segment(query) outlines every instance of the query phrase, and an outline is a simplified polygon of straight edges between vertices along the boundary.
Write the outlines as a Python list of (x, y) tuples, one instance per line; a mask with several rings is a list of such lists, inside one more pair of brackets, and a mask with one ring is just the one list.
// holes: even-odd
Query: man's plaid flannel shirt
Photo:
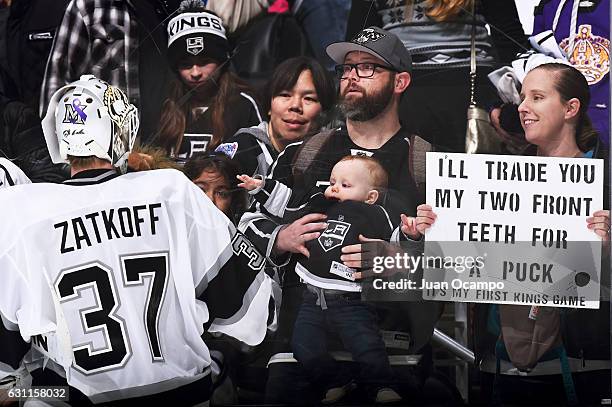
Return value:
[(129, 13), (134, 11), (128, 0), (72, 0), (68, 5), (61, 24), (56, 34), (47, 65), (41, 94), (40, 113), (43, 118), (52, 94), (61, 87), (80, 78), (84, 74), (91, 74), (127, 91), (131, 103), (139, 106), (138, 54), (138, 29), (136, 21)]

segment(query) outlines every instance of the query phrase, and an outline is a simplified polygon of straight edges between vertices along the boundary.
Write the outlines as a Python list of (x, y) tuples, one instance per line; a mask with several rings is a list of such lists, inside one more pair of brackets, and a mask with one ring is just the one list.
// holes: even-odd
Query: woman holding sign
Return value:
[[(550, 63), (539, 66), (528, 73), (524, 80), (521, 95), (522, 101), (518, 108), (526, 139), (532, 146), (533, 155), (554, 157), (607, 158), (607, 151), (600, 148), (597, 135), (587, 114), (590, 96), (587, 82), (583, 75), (576, 69), (568, 65), (557, 63)], [(431, 206), (424, 204), (417, 207), (417, 218), (402, 217), (402, 231), (409, 237), (418, 238), (435, 222), (436, 216)], [(587, 227), (608, 242), (610, 236), (610, 210), (597, 210), (586, 220)]]
[[(487, 322), (501, 314), (501, 331), (505, 333), (492, 339), (497, 342), (494, 353), (498, 358), (511, 360), (515, 366), (520, 366), (521, 361), (514, 359), (513, 348), (536, 349), (531, 343), (532, 338), (507, 335), (506, 327), (514, 329), (519, 325), (538, 325), (540, 330), (545, 329), (546, 341), (552, 344), (541, 359), (532, 360), (533, 365), (549, 358), (552, 352), (561, 361), (564, 392), (568, 402), (576, 401), (576, 395), (581, 404), (609, 395), (610, 387), (609, 370), (603, 370), (572, 374), (567, 359), (572, 357), (582, 359), (583, 365), (590, 360), (609, 360), (609, 302), (601, 302), (599, 310), (575, 309), (557, 310), (550, 308), (538, 313), (538, 307), (506, 305), (485, 306), (482, 316)], [(535, 155), (548, 157), (607, 158), (607, 152), (599, 148), (598, 137), (587, 114), (590, 96), (587, 81), (579, 71), (567, 64), (551, 63), (538, 66), (527, 74), (523, 83), (519, 113), (527, 141), (533, 145), (529, 151)], [(416, 219), (402, 215), (402, 230), (406, 236), (417, 239), (434, 224), (437, 216), (429, 205), (418, 206)], [(586, 226), (605, 241), (604, 252), (607, 258), (610, 236), (610, 211), (602, 209), (594, 212), (586, 220)], [(528, 393), (530, 384), (520, 378), (504, 378), (499, 381), (500, 386), (493, 386), (493, 397), (511, 398), (520, 397), (523, 393), (515, 391), (517, 384)], [(551, 402), (555, 395), (551, 394), (549, 384), (541, 380), (537, 392)], [(609, 287), (609, 267), (602, 267), (602, 277), (601, 286)], [(556, 313), (557, 324), (548, 324), (545, 316)], [(607, 173), (605, 169), (604, 197), (609, 197)], [(507, 385), (515, 388), (511, 393), (503, 391)], [(486, 336), (485, 332), (476, 332), (476, 336)], [(493, 349), (487, 348), (485, 352), (493, 352)], [(517, 400), (502, 400), (509, 403)], [(490, 328), (485, 321), (483, 327)], [(510, 383), (513, 379), (520, 383)], [(527, 318), (533, 322), (526, 323)]]

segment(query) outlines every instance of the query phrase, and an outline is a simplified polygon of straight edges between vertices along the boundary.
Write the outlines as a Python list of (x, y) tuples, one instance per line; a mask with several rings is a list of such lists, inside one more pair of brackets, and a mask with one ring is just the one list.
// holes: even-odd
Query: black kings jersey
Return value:
[[(214, 133), (211, 110), (207, 109), (192, 122), (188, 124), (177, 155), (176, 156), (178, 162), (183, 163), (195, 153), (200, 152), (208, 151)], [(226, 107), (224, 114), (224, 122), (226, 134), (230, 137), (241, 128), (257, 125), (264, 120), (254, 99), (248, 94), (241, 92), (230, 99)]]
[(269, 168), (277, 157), (278, 153), (273, 146), (268, 135), (268, 122), (265, 121), (256, 126), (241, 129), (225, 143), (222, 144), (214, 151), (223, 152), (239, 164), (242, 173), (252, 176), (256, 174), (267, 175)]
[[(357, 145), (351, 140), (345, 126), (335, 131), (317, 153), (308, 169), (302, 175), (294, 176), (293, 168), (298, 154), (304, 142), (300, 141), (289, 145), (282, 151), (270, 169), (268, 177), (283, 183), (295, 191), (310, 191), (317, 187), (322, 193), (328, 185), (332, 167), (345, 155), (364, 155), (378, 159), (389, 175), (389, 191), (377, 203), (385, 208), (394, 226), (400, 224), (400, 213), (415, 217), (417, 205), (424, 202), (424, 197), (418, 191), (410, 169), (410, 134), (402, 128), (379, 149), (365, 149)], [(250, 211), (245, 213), (241, 219), (239, 227), (256, 246), (261, 251), (271, 258), (273, 245), (280, 226), (262, 205), (255, 205)], [(310, 195), (303, 194), (305, 204)]]
[(399, 224), (399, 214), (415, 215), (415, 208), (425, 199), (417, 193), (416, 185), (410, 172), (409, 158), (410, 148), (409, 133), (401, 129), (379, 149), (365, 149), (355, 144), (350, 138), (346, 129), (342, 127), (329, 137), (329, 139), (321, 148), (314, 159), (312, 164), (305, 173), (295, 178), (292, 169), (296, 154), (300, 149), (302, 142), (290, 144), (279, 156), (270, 171), (270, 177), (284, 183), (293, 189), (308, 191), (315, 187), (320, 187), (322, 192), (328, 186), (332, 168), (341, 158), (347, 155), (363, 155), (372, 157), (378, 160), (387, 172), (389, 177), (388, 193), (385, 200), (379, 203), (388, 211), (394, 225)]
[(304, 282), (320, 288), (347, 291), (361, 291), (360, 283), (354, 280), (353, 274), (355, 270), (344, 266), (340, 259), (342, 246), (360, 243), (359, 236), (361, 234), (369, 238), (388, 240), (392, 232), (391, 223), (386, 212), (381, 206), (355, 201), (336, 202), (325, 211), (327, 227), (318, 238), (306, 243), (311, 257), (299, 256), (295, 270)]

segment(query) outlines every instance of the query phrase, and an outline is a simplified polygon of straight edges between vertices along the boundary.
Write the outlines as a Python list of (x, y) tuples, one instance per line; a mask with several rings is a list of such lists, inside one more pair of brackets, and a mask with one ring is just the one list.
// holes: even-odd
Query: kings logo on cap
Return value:
[(194, 37), (192, 38), (187, 38), (186, 41), (186, 51), (190, 54), (195, 55), (193, 56), (200, 54), (204, 49), (204, 44), (203, 37)]
[(369, 28), (367, 28), (358, 33), (356, 37), (351, 41), (355, 43), (362, 44), (368, 42), (374, 42), (385, 36), (383, 33), (378, 32), (373, 29)]

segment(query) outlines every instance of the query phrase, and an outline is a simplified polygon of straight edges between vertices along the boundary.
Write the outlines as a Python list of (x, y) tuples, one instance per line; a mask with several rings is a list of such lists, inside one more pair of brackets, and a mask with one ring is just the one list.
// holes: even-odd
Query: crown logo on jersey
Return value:
[(359, 44), (363, 44), (369, 42), (374, 42), (385, 36), (383, 33), (378, 32), (371, 28), (367, 28), (358, 33), (352, 42)]
[(84, 125), (87, 118), (87, 114), (84, 111), (87, 106), (81, 103), (80, 99), (76, 98), (70, 103), (65, 103), (65, 114), (63, 119), (63, 123), (67, 123), (74, 124)]
[(345, 238), (349, 230), (351, 225), (347, 222), (332, 220), (328, 220), (327, 223), (328, 225), (324, 232), (319, 236), (318, 241), (321, 246), (323, 250), (327, 252), (343, 244)]
[(187, 38), (186, 41), (186, 47), (187, 47), (186, 51), (190, 54), (195, 55), (193, 56), (200, 54), (204, 49), (203, 37), (195, 37), (191, 38)]
[(569, 38), (564, 39), (560, 44), (560, 48), (566, 53), (571, 64), (583, 74), (587, 80), (588, 84), (592, 85), (602, 80), (609, 71), (610, 67), (610, 56), (609, 51), (610, 43), (609, 39), (592, 34), (592, 28), (590, 24), (580, 25), (574, 41), (574, 46), (573, 50), (569, 51)]

